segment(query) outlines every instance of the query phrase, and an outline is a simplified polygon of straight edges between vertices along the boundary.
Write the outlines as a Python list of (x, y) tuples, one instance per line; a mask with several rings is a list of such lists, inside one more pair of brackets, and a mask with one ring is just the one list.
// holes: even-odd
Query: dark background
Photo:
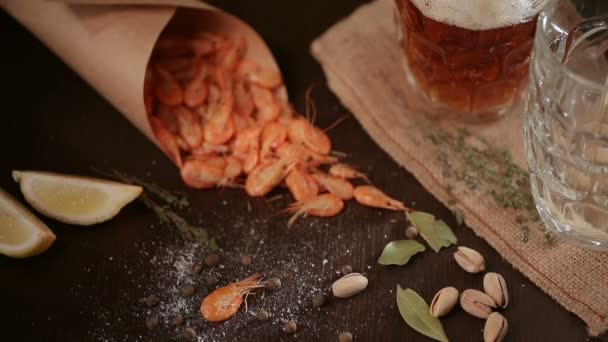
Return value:
[[(244, 277), (253, 271), (282, 278), (284, 288), (261, 299), (256, 295), (248, 301), (251, 313), (264, 306), (271, 314), (271, 321), (258, 322), (242, 309), (234, 319), (218, 326), (202, 323), (195, 313), (201, 298), (211, 291), (200, 275), (187, 278), (198, 290), (188, 303), (194, 313), (187, 316), (188, 324), (211, 340), (242, 341), (267, 340), (336, 341), (339, 331), (350, 330), (358, 341), (429, 340), (405, 325), (395, 306), (395, 285), (412, 288), (429, 301), (438, 289), (452, 285), (462, 290), (481, 287), (482, 276), (465, 274), (452, 260), (453, 247), (438, 254), (428, 250), (403, 267), (383, 267), (374, 263), (388, 241), (404, 238), (405, 223), (401, 214), (364, 208), (350, 202), (342, 214), (329, 220), (305, 219), (291, 229), (286, 228), (287, 216), (273, 216), (291, 202), (287, 196), (272, 202), (262, 199), (248, 199), (241, 190), (193, 191), (184, 187), (174, 166), (112, 107), (32, 35), (5, 13), (0, 13), (0, 31), (2, 35), (2, 122), (0, 126), (0, 186), (22, 201), (18, 188), (11, 178), (12, 169), (34, 169), (97, 176), (93, 169), (116, 169), (157, 183), (168, 189), (187, 193), (192, 206), (179, 213), (208, 229), (221, 243), (224, 269), (203, 270), (203, 274), (216, 271), (222, 284)], [(178, 255), (191, 248), (173, 227), (158, 225), (156, 217), (140, 202), (132, 203), (111, 221), (92, 227), (75, 227), (42, 218), (57, 235), (57, 242), (44, 255), (20, 261), (0, 256), (0, 324), (3, 341), (176, 340), (180, 332), (163, 319), (153, 332), (147, 331), (144, 319), (159, 312), (146, 309), (141, 300), (152, 293), (170, 303), (169, 288), (176, 285), (171, 266), (157, 263), (171, 250)], [(337, 150), (349, 154), (347, 160), (368, 172), (373, 183), (417, 209), (433, 213), (452, 226), (461, 245), (470, 246), (485, 255), (488, 269), (502, 274), (507, 280), (512, 301), (504, 313), (509, 321), (508, 341), (608, 341), (608, 337), (589, 339), (584, 322), (561, 307), (509, 265), (466, 226), (458, 226), (449, 210), (436, 201), (416, 180), (375, 145), (352, 116), (330, 132)], [(290, 97), (299, 111), (304, 110), (304, 91), (312, 83), (319, 111), (318, 126), (325, 127), (348, 112), (326, 87), (323, 73), (308, 51), (312, 40), (364, 1), (233, 1), (211, 1), (253, 25), (268, 43), (280, 65)], [(313, 293), (324, 291), (338, 276), (335, 272), (346, 264), (369, 277), (370, 285), (363, 293), (349, 300), (333, 300), (320, 310), (309, 303)], [(482, 341), (483, 321), (458, 310), (441, 320), (451, 341)], [(281, 333), (282, 319), (297, 319), (300, 327), (295, 337)], [(234, 260), (244, 254), (254, 255), (254, 265), (248, 270)], [(204, 258), (206, 251), (199, 250), (196, 259)], [(272, 194), (286, 194), (283, 189)]]

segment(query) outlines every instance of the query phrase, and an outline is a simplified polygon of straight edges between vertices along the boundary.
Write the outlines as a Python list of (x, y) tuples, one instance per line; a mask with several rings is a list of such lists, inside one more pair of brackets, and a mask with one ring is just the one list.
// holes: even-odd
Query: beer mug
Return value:
[(554, 0), (541, 12), (535, 40), (528, 97), (524, 127), (527, 157), (530, 174), (532, 194), (541, 217), (548, 228), (564, 239), (592, 249), (608, 251), (608, 2), (604, 0)]
[(441, 117), (448, 117), (470, 122), (483, 122), (495, 120), (511, 111), (522, 103), (523, 93), (527, 86), (528, 70), (537, 16), (547, 0), (396, 0), (396, 16), (400, 29), (401, 44), (409, 89), (408, 94), (415, 94), (419, 102), (411, 101), (413, 107)]

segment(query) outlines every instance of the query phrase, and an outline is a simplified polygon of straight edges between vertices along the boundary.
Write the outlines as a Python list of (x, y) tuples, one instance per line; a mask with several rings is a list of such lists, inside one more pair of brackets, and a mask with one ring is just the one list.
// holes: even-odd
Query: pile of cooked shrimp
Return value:
[(295, 214), (289, 221), (290, 226), (302, 215), (330, 217), (342, 211), (345, 201), (353, 198), (362, 205), (395, 210), (407, 210), (403, 203), (389, 197), (380, 190), (370, 185), (353, 186), (350, 181), (355, 178), (367, 179), (365, 175), (348, 165), (341, 163), (332, 151), (332, 143), (326, 132), (313, 124), (316, 110), (307, 91), (307, 116), (297, 115), (289, 104), (278, 95), (283, 86), (281, 75), (245, 57), (247, 46), (245, 38), (229, 39), (219, 34), (204, 33), (190, 36), (163, 35), (158, 42), (146, 73), (144, 96), (150, 124), (161, 147), (180, 169), (182, 180), (191, 188), (202, 189), (226, 186), (243, 187), (250, 196), (264, 196), (280, 185), (286, 185), (296, 202), (286, 210)]

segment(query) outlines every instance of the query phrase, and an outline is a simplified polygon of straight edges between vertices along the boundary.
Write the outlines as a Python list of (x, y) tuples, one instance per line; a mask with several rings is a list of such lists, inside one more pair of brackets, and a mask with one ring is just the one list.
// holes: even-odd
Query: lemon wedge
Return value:
[(15, 258), (23, 258), (39, 254), (47, 250), (55, 240), (55, 235), (47, 226), (7, 193), (0, 189), (0, 253)]
[(13, 179), (19, 183), (22, 192), (27, 202), (42, 214), (62, 222), (77, 225), (93, 225), (111, 219), (126, 205), (138, 197), (142, 191), (142, 187), (99, 179), (37, 171), (13, 171)]

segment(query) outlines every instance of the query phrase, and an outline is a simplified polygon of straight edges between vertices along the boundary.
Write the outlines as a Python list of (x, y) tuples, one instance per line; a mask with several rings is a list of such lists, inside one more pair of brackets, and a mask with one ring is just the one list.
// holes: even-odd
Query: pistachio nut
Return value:
[(506, 308), (508, 304), (509, 300), (508, 292), (505, 280), (500, 274), (490, 272), (485, 274), (483, 281), (483, 286), (485, 293), (492, 298), (498, 307), (502, 308)]
[(332, 292), (335, 297), (342, 298), (349, 298), (361, 292), (367, 287), (368, 283), (368, 279), (364, 276), (359, 273), (351, 273), (335, 281), (332, 285)]
[(486, 294), (478, 290), (468, 289), (463, 292), (460, 296), (460, 304), (463, 309), (468, 313), (476, 317), (480, 318), (485, 319), (492, 313), (492, 309), (497, 307), (494, 300)]
[(459, 292), (456, 288), (452, 287), (446, 287), (437, 292), (432, 301), (430, 307), (430, 311), (431, 315), (435, 317), (439, 317), (443, 316), (447, 314), (451, 311), (458, 301), (459, 296)]
[(466, 247), (458, 247), (458, 251), (454, 253), (454, 257), (457, 263), (466, 271), (470, 273), (478, 273), (484, 271), (485, 267), (485, 260), (483, 256), (475, 250)]
[(408, 226), (405, 232), (405, 235), (407, 239), (414, 239), (418, 236), (418, 232), (416, 228), (413, 226)]
[(487, 319), (484, 329), (484, 342), (501, 342), (507, 334), (508, 326), (508, 322), (504, 316), (497, 312), (493, 312)]

